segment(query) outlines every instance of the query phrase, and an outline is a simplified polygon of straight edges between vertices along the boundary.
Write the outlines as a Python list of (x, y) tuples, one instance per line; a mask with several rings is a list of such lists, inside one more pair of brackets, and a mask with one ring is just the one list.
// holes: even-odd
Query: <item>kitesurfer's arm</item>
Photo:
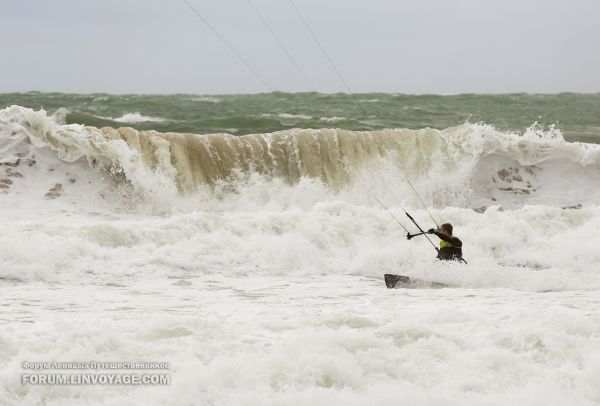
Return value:
[(434, 234), (444, 241), (449, 242), (453, 246), (458, 248), (462, 248), (462, 244), (461, 240), (456, 237), (446, 235), (446, 234), (439, 232), (434, 229), (431, 229), (427, 231), (430, 234)]

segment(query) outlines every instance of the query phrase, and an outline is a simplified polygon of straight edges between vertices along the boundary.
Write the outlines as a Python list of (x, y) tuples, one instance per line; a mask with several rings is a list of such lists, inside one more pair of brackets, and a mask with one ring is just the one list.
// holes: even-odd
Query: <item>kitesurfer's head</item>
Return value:
[(449, 223), (445, 223), (440, 226), (440, 231), (445, 234), (451, 236), (453, 235), (453, 226)]

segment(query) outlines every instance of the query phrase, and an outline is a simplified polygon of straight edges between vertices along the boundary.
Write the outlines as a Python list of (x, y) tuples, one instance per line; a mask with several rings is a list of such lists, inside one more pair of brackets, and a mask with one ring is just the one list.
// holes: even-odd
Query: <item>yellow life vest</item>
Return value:
[(440, 240), (440, 249), (445, 248), (454, 248), (454, 247), (451, 243), (444, 240)]

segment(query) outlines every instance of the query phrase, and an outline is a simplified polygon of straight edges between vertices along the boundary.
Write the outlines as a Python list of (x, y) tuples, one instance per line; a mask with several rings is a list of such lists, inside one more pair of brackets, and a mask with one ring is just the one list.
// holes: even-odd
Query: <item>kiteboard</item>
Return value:
[(448, 285), (438, 282), (428, 281), (422, 280), (402, 275), (389, 274), (385, 274), (384, 278), (386, 286), (390, 289), (395, 288), (445, 288), (450, 286)]

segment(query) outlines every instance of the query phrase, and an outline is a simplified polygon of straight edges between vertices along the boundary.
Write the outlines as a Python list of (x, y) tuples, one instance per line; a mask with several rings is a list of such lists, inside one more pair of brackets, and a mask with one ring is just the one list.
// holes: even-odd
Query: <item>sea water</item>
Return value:
[[(358, 95), (364, 113), (349, 114), (355, 103), (345, 95), (147, 96), (27, 94), (2, 96), (6, 106), (0, 113), (0, 404), (95, 405), (137, 404), (156, 405), (349, 405), (380, 404), (448, 405), (590, 405), (600, 403), (600, 254), (597, 234), (600, 227), (600, 146), (595, 143), (598, 135), (597, 95), (451, 96), (445, 105), (443, 96)], [(170, 381), (165, 385), (24, 385), (27, 362), (101, 362), (167, 362)], [(417, 231), (403, 211), (407, 210), (425, 229), (449, 221), (462, 242), (467, 264), (434, 262), (435, 250), (422, 236), (407, 240), (405, 231), (375, 199), (379, 199), (406, 229)], [(394, 273), (447, 284), (443, 289), (385, 289), (383, 273)], [(478, 99), (486, 109), (482, 123), (462, 116), (471, 109), (463, 100)], [(264, 100), (285, 99), (277, 111)], [(429, 207), (432, 218), (419, 201), (419, 195)], [(298, 104), (294, 97), (315, 101)], [(530, 106), (518, 113), (515, 104)], [(155, 100), (171, 101), (158, 108)], [(572, 100), (560, 110), (560, 101)]]

